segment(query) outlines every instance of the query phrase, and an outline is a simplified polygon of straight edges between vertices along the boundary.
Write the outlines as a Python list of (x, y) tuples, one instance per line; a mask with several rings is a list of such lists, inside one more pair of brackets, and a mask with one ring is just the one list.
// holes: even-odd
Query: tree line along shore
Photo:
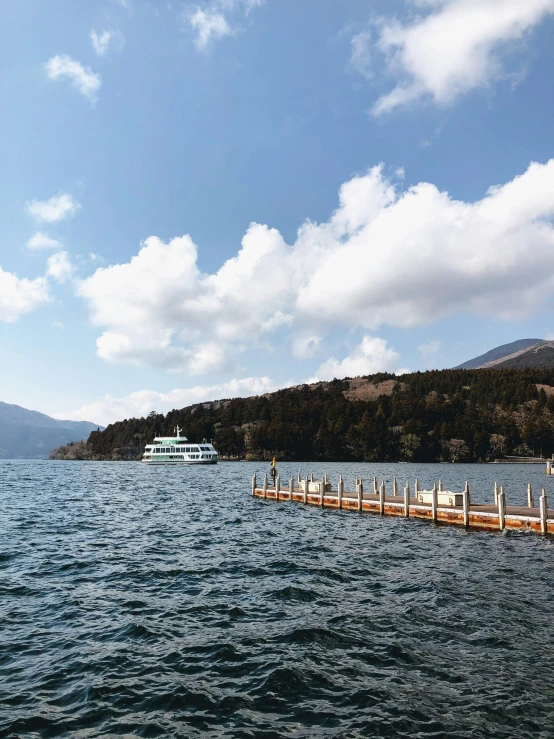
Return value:
[(484, 462), (510, 455), (550, 457), (554, 451), (554, 369), (520, 370), (479, 369), (475, 370), (438, 370), (397, 376), (381, 373), (365, 377), (302, 385), (259, 396), (202, 403), (164, 414), (150, 413), (147, 417), (127, 419), (111, 424), (104, 431), (93, 431), (87, 441), (73, 443), (54, 450), (50, 455), (52, 459), (139, 460), (146, 444), (156, 435), (171, 435), (178, 424), (192, 442), (210, 438), (223, 459), (267, 460), (274, 456), (281, 460), (345, 461)]

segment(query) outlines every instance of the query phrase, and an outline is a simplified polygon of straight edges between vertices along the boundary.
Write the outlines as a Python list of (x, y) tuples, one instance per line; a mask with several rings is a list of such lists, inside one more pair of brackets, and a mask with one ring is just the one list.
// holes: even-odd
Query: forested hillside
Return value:
[(163, 415), (152, 413), (146, 418), (125, 420), (91, 433), (87, 444), (77, 449), (59, 449), (56, 458), (121, 459), (139, 459), (146, 444), (156, 435), (172, 435), (177, 423), (191, 441), (211, 439), (222, 456), (265, 460), (274, 455), (283, 460), (422, 461), (482, 461), (507, 455), (551, 455), (554, 450), (554, 370), (489, 370), (445, 370), (411, 374), (398, 377), (388, 374), (300, 386), (257, 397), (219, 401), (195, 405)]

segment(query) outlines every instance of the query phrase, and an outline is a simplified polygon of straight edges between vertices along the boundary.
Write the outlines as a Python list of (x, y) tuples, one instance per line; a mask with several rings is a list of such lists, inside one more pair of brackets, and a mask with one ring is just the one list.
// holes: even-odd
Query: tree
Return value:
[(465, 441), (461, 439), (451, 439), (448, 441), (443, 443), (445, 449), (449, 455), (452, 462), (461, 462), (469, 456), (470, 451)]

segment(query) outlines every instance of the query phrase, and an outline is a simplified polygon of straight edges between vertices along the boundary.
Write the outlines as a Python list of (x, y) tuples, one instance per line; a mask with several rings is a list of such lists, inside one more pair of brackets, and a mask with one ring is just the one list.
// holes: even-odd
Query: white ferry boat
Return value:
[(204, 442), (200, 444), (192, 444), (188, 442), (187, 438), (181, 435), (181, 430), (178, 426), (175, 430), (177, 436), (171, 437), (155, 437), (153, 444), (146, 445), (142, 460), (146, 464), (216, 464), (218, 460), (218, 454), (212, 444)]

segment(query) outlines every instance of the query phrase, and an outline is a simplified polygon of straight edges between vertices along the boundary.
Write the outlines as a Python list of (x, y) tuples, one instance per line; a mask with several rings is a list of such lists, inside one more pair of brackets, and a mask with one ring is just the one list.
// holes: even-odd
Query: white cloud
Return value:
[(181, 408), (192, 404), (219, 399), (250, 396), (271, 392), (278, 389), (268, 377), (250, 377), (210, 386), (199, 386), (175, 389), (167, 393), (145, 390), (135, 392), (120, 398), (116, 398), (108, 395), (103, 400), (83, 406), (77, 409), (54, 414), (57, 419), (92, 420), (97, 423), (104, 425), (126, 418), (146, 416), (152, 410), (165, 413), (175, 408)]
[(203, 274), (197, 268), (197, 248), (188, 235), (164, 243), (154, 235), (144, 241), (138, 254), (127, 263), (100, 268), (79, 285), (78, 292), (87, 301), (93, 323), (104, 330), (97, 343), (98, 353), (104, 359), (200, 373), (226, 367), (244, 348), (259, 347), (271, 331), (289, 331), (295, 356), (302, 355), (301, 345), (312, 337), (322, 338), (334, 327), (375, 331), (382, 325), (408, 327), (430, 323), (439, 318), (461, 312), (512, 319), (531, 315), (545, 304), (554, 290), (554, 159), (545, 164), (532, 163), (524, 174), (501, 186), (493, 187), (477, 202), (458, 201), (426, 182), (409, 187), (386, 178), (380, 165), (340, 187), (339, 206), (326, 223), (304, 222), (292, 247), (287, 245), (278, 231), (259, 224), (250, 224), (238, 253), (213, 274)]
[(50, 300), (47, 278), (41, 277), (31, 280), (26, 278), (20, 279), (14, 274), (4, 271), (0, 267), (0, 321), (11, 323), (16, 322), (22, 315), (30, 312)]
[(52, 278), (59, 283), (65, 283), (72, 277), (74, 270), (69, 258), (69, 254), (65, 251), (60, 251), (50, 256), (47, 261), (47, 276)]
[(50, 237), (46, 234), (42, 232), (38, 231), (26, 242), (26, 245), (29, 249), (34, 250), (57, 248), (60, 246), (60, 243), (56, 240)]
[(367, 79), (372, 78), (372, 69), (370, 48), (372, 35), (370, 30), (365, 30), (354, 35), (351, 41), (351, 52), (350, 63), (354, 69)]
[(366, 335), (358, 346), (346, 357), (340, 361), (333, 357), (329, 359), (320, 366), (316, 372), (316, 379), (323, 380), (341, 379), (347, 377), (354, 377), (372, 374), (379, 372), (394, 372), (400, 356), (394, 349), (387, 346), (387, 342), (380, 338)]
[(418, 346), (418, 350), (422, 356), (422, 357), (427, 358), (432, 357), (440, 351), (441, 347), (441, 342), (437, 340), (433, 340), (423, 343)]
[(101, 86), (101, 77), (89, 68), (85, 68), (77, 61), (66, 55), (58, 55), (49, 59), (45, 66), (48, 78), (54, 80), (65, 78), (83, 95), (94, 103), (97, 101), (97, 94)]
[(99, 56), (104, 56), (108, 51), (111, 44), (115, 41), (121, 42), (121, 35), (119, 32), (105, 29), (98, 33), (93, 28), (89, 34), (92, 46), (95, 52)]
[[(504, 74), (502, 59), (513, 43), (530, 31), (548, 15), (554, 13), (554, 0), (434, 0), (425, 2), (412, 0), (424, 13), (417, 14), (410, 22), (403, 24), (395, 20), (383, 20), (375, 26), (379, 36), (373, 49), (385, 55), (388, 71), (398, 79), (398, 85), (393, 90), (379, 99), (372, 110), (375, 115), (387, 113), (397, 107), (408, 105), (420, 99), (431, 98), (435, 103), (443, 105), (452, 103), (457, 97), (473, 89), (489, 85)], [(362, 45), (362, 60), (366, 59), (367, 51)], [(367, 68), (364, 61), (361, 72)]]
[[(30, 203), (27, 203), (27, 211), (37, 222), (47, 222), (51, 223), (60, 221), (71, 215), (75, 214), (82, 207), (72, 196), (67, 193), (61, 193), (45, 201), (40, 201), (34, 200)], [(40, 247), (30, 247), (34, 249)]]
[(203, 50), (209, 45), (211, 41), (217, 40), (232, 34), (233, 32), (226, 18), (222, 13), (205, 11), (198, 7), (189, 17), (189, 21), (196, 33), (195, 45), (198, 49)]
[(291, 343), (291, 349), (294, 357), (301, 359), (312, 357), (318, 350), (322, 341), (321, 337), (312, 335), (308, 336), (303, 335), (293, 339)]

